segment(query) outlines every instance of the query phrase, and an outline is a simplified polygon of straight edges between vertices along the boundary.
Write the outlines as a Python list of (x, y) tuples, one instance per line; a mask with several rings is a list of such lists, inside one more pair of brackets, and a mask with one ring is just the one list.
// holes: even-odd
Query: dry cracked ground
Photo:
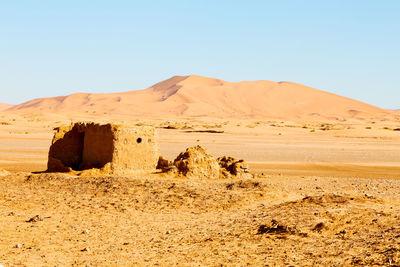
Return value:
[(35, 173), (20, 173), (0, 177), (0, 264), (7, 266), (105, 266), (146, 265), (227, 266), (234, 265), (281, 266), (285, 265), (322, 266), (352, 265), (385, 266), (400, 266), (400, 180), (373, 179), (264, 176), (248, 179), (220, 180), (200, 180), (180, 179), (156, 174), (140, 175), (136, 177), (79, 177), (66, 174)]

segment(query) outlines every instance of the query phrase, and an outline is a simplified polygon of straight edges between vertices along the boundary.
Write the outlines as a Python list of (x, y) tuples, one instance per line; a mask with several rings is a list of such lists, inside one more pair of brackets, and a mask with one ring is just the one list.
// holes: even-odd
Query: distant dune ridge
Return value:
[(34, 113), (69, 113), (73, 112), (105, 114), (129, 114), (137, 116), (152, 116), (195, 117), (202, 116), (228, 118), (274, 118), (289, 119), (312, 118), (376, 118), (389, 115), (389, 111), (368, 104), (292, 82), (276, 82), (263, 80), (257, 81), (228, 82), (222, 80), (194, 75), (187, 76), (175, 76), (154, 85), (144, 90), (137, 90), (120, 93), (98, 94), (78, 93), (66, 96), (35, 99), (12, 107), (7, 110)]
[(0, 103), (0, 111), (2, 111), (10, 108), (14, 106), (15, 105), (3, 103)]

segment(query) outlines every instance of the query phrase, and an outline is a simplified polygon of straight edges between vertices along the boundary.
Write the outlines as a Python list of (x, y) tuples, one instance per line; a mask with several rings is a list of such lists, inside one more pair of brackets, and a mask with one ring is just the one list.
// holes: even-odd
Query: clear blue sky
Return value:
[(197, 74), (231, 81), (254, 80), (293, 81), (367, 102), (385, 108), (400, 108), (400, 0), (337, 0), (333, 1), (311, 0), (237, 1), (233, 0), (129, 1), (108, 0), (46, 1), (19, 0), (15, 1), (0, 1), (0, 102), (17, 104), (33, 98), (62, 95), (78, 92), (111, 92), (143, 89), (157, 82), (175, 75)]

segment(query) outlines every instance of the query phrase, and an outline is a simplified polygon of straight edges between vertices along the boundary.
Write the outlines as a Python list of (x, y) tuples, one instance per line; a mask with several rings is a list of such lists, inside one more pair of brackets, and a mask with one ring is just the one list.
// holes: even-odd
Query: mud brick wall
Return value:
[(154, 127), (147, 126), (133, 127), (109, 124), (81, 123), (76, 123), (72, 125), (57, 128), (49, 152), (48, 171), (61, 171), (82, 170), (96, 168), (102, 168), (108, 164), (110, 172), (118, 173), (122, 173), (126, 171), (147, 170), (152, 170), (156, 168), (157, 163), (159, 156), (158, 139), (156, 131)]

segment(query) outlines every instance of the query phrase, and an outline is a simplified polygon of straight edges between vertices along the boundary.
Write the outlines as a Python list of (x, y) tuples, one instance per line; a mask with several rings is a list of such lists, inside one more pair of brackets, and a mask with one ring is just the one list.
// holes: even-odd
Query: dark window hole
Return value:
[(140, 138), (137, 138), (137, 143), (141, 143), (142, 142), (142, 138), (138, 137)]

